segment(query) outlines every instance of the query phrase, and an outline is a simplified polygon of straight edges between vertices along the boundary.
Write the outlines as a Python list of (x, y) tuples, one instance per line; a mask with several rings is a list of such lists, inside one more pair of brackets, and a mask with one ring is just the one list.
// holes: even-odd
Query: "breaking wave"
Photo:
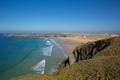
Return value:
[(42, 49), (42, 51), (43, 55), (47, 56), (51, 56), (53, 45), (46, 47)]
[(49, 39), (44, 37), (44, 41), (48, 40)]
[(52, 52), (52, 48), (55, 46), (51, 43), (52, 42), (46, 39), (46, 43), (44, 44), (48, 45), (42, 49), (42, 51), (43, 55), (47, 56), (51, 56)]
[(44, 59), (42, 60), (34, 66), (33, 67), (32, 69), (36, 71), (37, 71), (37, 73), (45, 74), (44, 73), (45, 68), (46, 60)]
[(51, 45), (53, 44), (49, 41), (46, 41), (46, 45)]

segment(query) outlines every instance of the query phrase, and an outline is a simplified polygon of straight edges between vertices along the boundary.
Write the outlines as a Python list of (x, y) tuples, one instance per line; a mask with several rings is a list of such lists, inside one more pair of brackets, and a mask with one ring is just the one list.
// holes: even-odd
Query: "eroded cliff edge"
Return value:
[(72, 54), (74, 55), (75, 61), (76, 62), (80, 61), (78, 60), (83, 60), (92, 58), (96, 53), (105, 48), (110, 44), (110, 39), (105, 39), (107, 40), (101, 40), (93, 42), (91, 42), (81, 46), (79, 46), (76, 48), (74, 50)]
[(93, 42), (89, 42), (85, 44), (78, 46), (73, 50), (72, 54), (68, 57), (62, 62), (61, 61), (61, 65), (60, 63), (58, 69), (60, 69), (68, 65), (73, 64), (79, 61), (88, 59), (92, 58), (95, 54), (101, 50), (102, 50), (108, 46), (110, 45), (111, 39), (111, 38), (107, 39), (100, 40)]

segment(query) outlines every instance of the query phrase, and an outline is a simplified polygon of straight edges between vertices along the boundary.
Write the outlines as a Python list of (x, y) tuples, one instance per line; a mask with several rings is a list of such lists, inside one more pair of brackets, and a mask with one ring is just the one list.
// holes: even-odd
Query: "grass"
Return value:
[(66, 67), (52, 74), (43, 74), (45, 75), (37, 74), (32, 74), (28, 75), (15, 78), (11, 79), (14, 80), (120, 80), (120, 37), (115, 38), (111, 39), (111, 42), (110, 46), (109, 46), (103, 50), (99, 52), (91, 59), (84, 60)]

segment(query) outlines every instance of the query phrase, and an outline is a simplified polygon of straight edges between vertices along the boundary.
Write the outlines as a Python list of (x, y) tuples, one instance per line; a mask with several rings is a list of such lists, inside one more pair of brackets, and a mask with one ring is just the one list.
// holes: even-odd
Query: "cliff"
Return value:
[[(14, 80), (114, 80), (119, 80), (120, 78), (120, 60), (120, 37), (115, 37), (117, 38), (113, 38), (101, 40), (93, 42), (88, 43), (84, 45), (76, 47), (70, 57), (66, 59), (66, 60), (62, 62), (60, 70), (54, 73), (50, 74), (43, 74), (45, 75), (37, 74), (33, 74), (19, 77), (11, 79)], [(71, 65), (68, 66), (66, 65), (70, 63)], [(64, 67), (65, 66), (67, 67)], [(65, 68), (62, 68), (63, 67)]]
[(93, 57), (96, 53), (110, 45), (110, 40), (112, 39), (103, 39), (105, 40), (100, 40), (93, 42), (89, 42), (85, 44), (78, 46), (73, 50), (72, 54), (68, 57), (62, 62), (61, 61), (61, 65), (60, 63), (58, 69), (60, 69), (68, 65), (73, 64), (79, 61), (89, 59)]
[(80, 61), (78, 60), (83, 60), (92, 58), (96, 53), (105, 48), (110, 44), (110, 39), (105, 39), (107, 40), (101, 40), (93, 42), (91, 42), (81, 46), (79, 46), (76, 48), (74, 50), (72, 54), (74, 55), (75, 61), (76, 62)]

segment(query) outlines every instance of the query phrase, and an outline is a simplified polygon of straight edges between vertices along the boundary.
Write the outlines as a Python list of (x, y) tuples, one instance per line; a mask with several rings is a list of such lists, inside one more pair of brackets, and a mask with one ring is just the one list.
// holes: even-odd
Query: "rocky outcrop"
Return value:
[(112, 39), (106, 39), (104, 40), (99, 40), (94, 42), (90, 42), (88, 43), (77, 47), (73, 50), (72, 55), (67, 58), (62, 62), (60, 63), (58, 69), (60, 69), (64, 67), (68, 64), (69, 65), (77, 62), (81, 60), (84, 60), (92, 58), (96, 53), (105, 48), (110, 44), (110, 40)]
[(78, 47), (74, 49), (73, 53), (72, 53), (75, 59), (75, 62), (78, 62), (80, 60), (84, 60), (92, 58), (97, 52), (103, 49), (109, 45), (110, 43), (110, 39), (105, 39), (107, 40), (101, 40), (93, 42), (91, 42), (81, 46), (78, 46)]
[(62, 68), (68, 66), (66, 65), (70, 65), (70, 61), (68, 56), (65, 60), (64, 60), (59, 64), (58, 65), (57, 70), (61, 69)]

